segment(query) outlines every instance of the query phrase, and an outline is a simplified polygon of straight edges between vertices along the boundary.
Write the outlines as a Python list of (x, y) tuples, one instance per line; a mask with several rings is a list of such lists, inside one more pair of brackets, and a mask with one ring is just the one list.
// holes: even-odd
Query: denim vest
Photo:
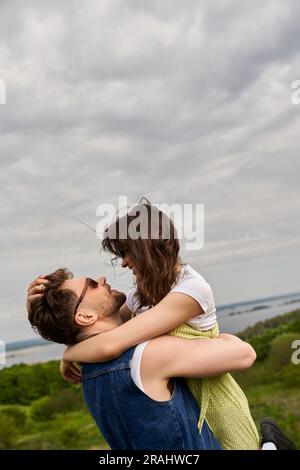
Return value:
[(171, 399), (167, 401), (155, 401), (142, 392), (134, 383), (131, 376), (130, 363), (135, 348), (131, 348), (118, 358), (110, 362), (94, 364), (83, 364), (82, 381), (85, 402), (98, 427), (112, 450), (201, 450), (210, 449), (221, 450), (220, 446), (205, 422), (200, 435), (197, 426), (199, 416), (199, 407), (188, 388), (184, 379), (174, 379), (174, 389)]

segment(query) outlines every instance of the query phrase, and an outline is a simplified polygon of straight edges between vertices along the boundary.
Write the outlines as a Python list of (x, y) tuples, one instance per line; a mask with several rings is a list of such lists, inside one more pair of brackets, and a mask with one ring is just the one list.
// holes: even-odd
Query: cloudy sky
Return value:
[(107, 275), (108, 281), (125, 291), (133, 284), (130, 275), (108, 267), (109, 258), (99, 253), (99, 244), (94, 232), (78, 221), (83, 221), (95, 228), (97, 223), (96, 208), (103, 203), (117, 204), (119, 195), (126, 195), (131, 203), (144, 195), (154, 203), (205, 204), (205, 242), (203, 250), (182, 252), (182, 258), (199, 270), (211, 283), (218, 304), (299, 291), (300, 239), (299, 141), (300, 105), (291, 104), (291, 83), (300, 78), (299, 20), (300, 5), (298, 0), (209, 1), (179, 0), (22, 1), (0, 0), (0, 80), (6, 85), (6, 104), (0, 104), (1, 280), (0, 339), (8, 341), (34, 336), (26, 322), (25, 301), (27, 283), (38, 274), (50, 272), (58, 266), (68, 266), (77, 275)]

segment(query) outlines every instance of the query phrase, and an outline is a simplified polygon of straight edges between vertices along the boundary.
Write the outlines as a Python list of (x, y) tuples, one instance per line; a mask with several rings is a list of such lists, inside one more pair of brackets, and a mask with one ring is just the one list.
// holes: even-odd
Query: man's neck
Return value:
[(84, 328), (77, 338), (77, 341), (80, 342), (89, 338), (105, 332), (116, 328), (122, 324), (123, 323), (119, 311), (118, 311), (114, 314), (104, 318), (103, 320), (99, 320), (93, 325), (89, 327)]

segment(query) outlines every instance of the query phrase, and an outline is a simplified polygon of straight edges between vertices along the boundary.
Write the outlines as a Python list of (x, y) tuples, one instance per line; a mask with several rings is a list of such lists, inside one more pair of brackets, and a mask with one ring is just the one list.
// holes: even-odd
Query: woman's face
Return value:
[(137, 275), (137, 273), (134, 267), (133, 262), (131, 257), (126, 253), (122, 259), (122, 266), (123, 268), (127, 268), (127, 267), (131, 270), (132, 270), (133, 275)]

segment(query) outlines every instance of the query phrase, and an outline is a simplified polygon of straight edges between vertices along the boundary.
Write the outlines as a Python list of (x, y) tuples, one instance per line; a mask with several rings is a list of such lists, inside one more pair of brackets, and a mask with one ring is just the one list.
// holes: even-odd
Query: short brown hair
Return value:
[(75, 344), (77, 336), (81, 330), (81, 327), (75, 323), (74, 312), (78, 299), (76, 294), (71, 289), (61, 289), (63, 282), (73, 278), (73, 274), (66, 268), (61, 268), (50, 274), (45, 277), (51, 282), (45, 285), (45, 289), (41, 297), (32, 302), (28, 316), (29, 321), (35, 331), (39, 333), (44, 339), (58, 343), (67, 344)]

